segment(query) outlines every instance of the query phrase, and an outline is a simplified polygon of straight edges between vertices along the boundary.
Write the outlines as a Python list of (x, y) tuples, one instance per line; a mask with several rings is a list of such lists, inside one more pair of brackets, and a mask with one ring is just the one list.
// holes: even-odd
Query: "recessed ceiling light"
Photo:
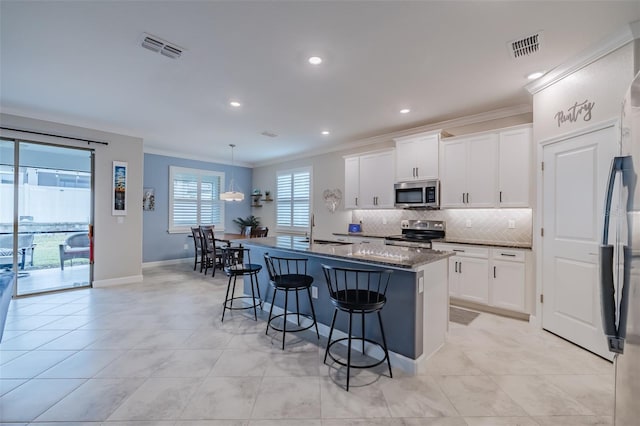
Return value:
[(229, 104), (231, 107), (237, 108), (241, 106), (241, 103), (237, 101), (230, 101)]
[(325, 130), (320, 133), (323, 135), (329, 135), (330, 133), (329, 131)]
[(402, 114), (406, 114), (410, 112), (410, 109), (406, 108), (402, 109), (399, 112)]
[(545, 74), (542, 72), (535, 72), (530, 74), (526, 77), (530, 80), (534, 80), (541, 77), (541, 76)]
[(308, 62), (313, 65), (318, 65), (322, 63), (322, 58), (317, 56), (311, 56), (313, 57), (309, 57)]

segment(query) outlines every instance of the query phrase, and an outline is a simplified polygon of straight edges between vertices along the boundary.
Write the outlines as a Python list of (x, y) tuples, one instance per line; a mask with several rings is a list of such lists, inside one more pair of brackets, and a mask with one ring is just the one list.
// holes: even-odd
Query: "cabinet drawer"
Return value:
[(489, 251), (487, 248), (469, 245), (458, 244), (438, 243), (433, 243), (433, 248), (437, 250), (448, 251), (453, 251), (456, 255), (461, 256), (481, 258), (489, 258)]
[(525, 262), (525, 255), (524, 251), (512, 249), (491, 249), (491, 255), (492, 259), (497, 260), (510, 261)]

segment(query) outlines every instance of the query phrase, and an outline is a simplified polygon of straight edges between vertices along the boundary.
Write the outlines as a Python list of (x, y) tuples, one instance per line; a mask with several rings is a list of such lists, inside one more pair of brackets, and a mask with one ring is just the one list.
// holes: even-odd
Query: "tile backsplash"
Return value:
[(390, 209), (386, 210), (352, 210), (352, 223), (362, 222), (363, 232), (378, 234), (400, 234), (400, 221), (404, 219), (419, 219), (442, 220), (446, 221), (446, 236), (448, 240), (472, 243), (513, 244), (531, 246), (532, 242), (532, 209), (457, 209), (435, 210), (411, 210)]

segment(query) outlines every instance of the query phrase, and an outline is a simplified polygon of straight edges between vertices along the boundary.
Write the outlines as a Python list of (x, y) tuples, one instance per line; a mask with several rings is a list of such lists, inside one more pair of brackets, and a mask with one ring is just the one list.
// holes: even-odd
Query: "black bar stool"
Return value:
[[(349, 391), (350, 368), (370, 368), (381, 364), (386, 360), (388, 365), (389, 376), (392, 377), (390, 361), (380, 313), (386, 302), (386, 293), (392, 270), (365, 270), (331, 267), (326, 265), (322, 265), (328, 288), (330, 299), (335, 308), (324, 358), (325, 365), (328, 356), (337, 363), (347, 367), (347, 375), (346, 390)], [(351, 360), (351, 352), (352, 340), (362, 341), (362, 352), (365, 356), (365, 341), (380, 348), (385, 352), (383, 358), (368, 364), (352, 365)], [(377, 313), (381, 334), (382, 342), (374, 341), (365, 337), (365, 314)], [(331, 341), (338, 310), (349, 314), (348, 331), (349, 336)], [(332, 346), (337, 343), (347, 340), (347, 363), (335, 357), (330, 351)], [(362, 318), (361, 337), (352, 337), (352, 314), (360, 314)]]
[[(257, 322), (257, 307), (262, 307), (262, 302), (260, 296), (260, 292), (257, 273), (262, 269), (262, 265), (258, 264), (252, 264), (250, 258), (250, 250), (242, 247), (223, 247), (223, 269), (225, 273), (229, 278), (223, 309), (222, 320), (223, 322), (226, 309), (233, 310), (249, 309), (253, 308), (254, 314), (254, 318)], [(250, 280), (251, 296), (234, 296), (235, 291), (236, 281), (238, 276), (248, 276)], [(233, 300), (249, 299), (251, 301), (249, 305), (239, 306), (233, 307)], [(228, 296), (231, 289), (231, 297)]]
[[(284, 351), (286, 331), (295, 332), (303, 331), (315, 326), (317, 337), (320, 338), (310, 289), (314, 279), (307, 274), (307, 259), (301, 258), (286, 258), (269, 256), (267, 252), (264, 257), (270, 280), (269, 282), (273, 289), (273, 293), (267, 326), (265, 334), (267, 334), (270, 326), (273, 330), (282, 331), (283, 335), (282, 340), (282, 348)], [(296, 302), (296, 311), (291, 314), (297, 315), (297, 328), (287, 330), (287, 313), (289, 292), (295, 292)], [(278, 290), (284, 291), (285, 301), (283, 314), (272, 316), (273, 308)], [(309, 302), (311, 309), (311, 315), (300, 312), (298, 291), (307, 291)], [(283, 317), (283, 326), (280, 328), (273, 324), (274, 319)], [(306, 318), (312, 321), (308, 326), (302, 327), (300, 321), (300, 317)]]

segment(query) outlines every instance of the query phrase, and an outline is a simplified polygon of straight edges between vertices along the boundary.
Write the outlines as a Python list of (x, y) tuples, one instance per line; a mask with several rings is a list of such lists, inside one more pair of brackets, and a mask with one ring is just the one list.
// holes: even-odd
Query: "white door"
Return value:
[(542, 311), (542, 327), (603, 357), (611, 359), (601, 325), (598, 254), (603, 222), (604, 195), (611, 161), (616, 152), (616, 137), (613, 126), (567, 139), (543, 147), (544, 168), (543, 177), (543, 221), (544, 235), (542, 245), (543, 252), (542, 285), (544, 299)]
[(527, 207), (530, 205), (529, 200), (530, 182), (529, 178), (530, 174), (530, 158), (532, 133), (531, 128), (524, 128), (500, 133), (499, 146), (499, 201), (499, 207)]

